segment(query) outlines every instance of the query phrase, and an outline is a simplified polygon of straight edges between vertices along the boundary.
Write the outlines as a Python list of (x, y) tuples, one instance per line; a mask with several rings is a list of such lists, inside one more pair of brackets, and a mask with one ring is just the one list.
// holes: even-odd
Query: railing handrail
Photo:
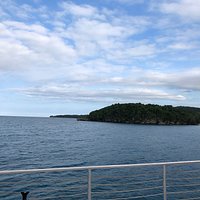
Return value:
[(150, 163), (132, 164), (127, 164), (113, 165), (109, 165), (91, 166), (71, 167), (50, 168), (33, 169), (17, 170), (6, 170), (0, 171), (0, 175), (3, 174), (17, 174), (26, 173), (51, 172), (69, 171), (80, 170), (88, 170), (101, 169), (105, 169), (122, 168), (138, 167), (153, 166), (161, 166), (176, 165), (189, 164), (200, 163), (200, 160), (195, 160), (193, 161), (185, 161), (167, 162)]

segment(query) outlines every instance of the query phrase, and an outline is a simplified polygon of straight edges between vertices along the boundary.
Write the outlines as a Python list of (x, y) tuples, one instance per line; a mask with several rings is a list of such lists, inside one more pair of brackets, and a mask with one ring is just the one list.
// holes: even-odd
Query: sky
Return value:
[(140, 102), (146, 104), (172, 105), (176, 106), (180, 105), (200, 107), (200, 0), (71, 0), (6, 0), (0, 2), (0, 115), (31, 116), (48, 116), (54, 114), (86, 114), (94, 110), (116, 103), (135, 103)]

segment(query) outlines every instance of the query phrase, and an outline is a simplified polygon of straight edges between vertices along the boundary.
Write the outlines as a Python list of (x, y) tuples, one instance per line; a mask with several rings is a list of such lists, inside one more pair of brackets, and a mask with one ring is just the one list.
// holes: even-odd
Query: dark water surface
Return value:
[[(77, 121), (74, 119), (48, 118), (16, 117), (0, 117), (0, 170), (40, 168), (76, 166), (139, 163), (169, 161), (200, 160), (200, 126), (163, 126), (135, 125)], [(32, 174), (23, 178), (19, 175), (11, 176), (0, 176), (1, 185), (0, 188), (0, 199), (12, 200), (22, 198), (17, 194), (23, 190), (30, 190), (30, 199), (86, 199), (87, 187), (77, 191), (83, 196), (72, 196), (78, 192), (74, 190), (74, 191), (67, 193), (61, 190), (61, 187), (72, 186), (77, 182), (87, 184), (87, 173), (82, 172), (78, 175), (74, 176), (71, 172), (67, 174), (54, 173)], [(121, 192), (116, 197), (111, 194), (107, 195), (105, 191), (103, 197), (100, 192), (105, 190), (100, 185), (106, 183), (109, 185), (108, 181), (104, 182), (98, 177), (101, 173), (97, 170), (94, 174), (99, 181), (94, 192), (93, 199), (123, 199)], [(111, 172), (105, 171), (106, 176), (120, 173), (114, 170)], [(163, 199), (159, 197), (139, 198), (142, 199)], [(124, 175), (130, 176), (131, 171), (126, 171)], [(78, 181), (76, 180), (77, 176), (84, 178)], [(131, 199), (131, 194), (127, 194), (127, 198)], [(74, 178), (67, 182), (69, 177)], [(141, 195), (141, 192), (133, 195)], [(117, 180), (122, 181), (122, 177)], [(46, 186), (46, 190), (41, 189)], [(152, 194), (152, 191), (148, 192), (148, 194)], [(60, 197), (55, 197), (60, 193)], [(66, 194), (70, 197), (65, 198)], [(123, 188), (118, 188), (119, 191)]]

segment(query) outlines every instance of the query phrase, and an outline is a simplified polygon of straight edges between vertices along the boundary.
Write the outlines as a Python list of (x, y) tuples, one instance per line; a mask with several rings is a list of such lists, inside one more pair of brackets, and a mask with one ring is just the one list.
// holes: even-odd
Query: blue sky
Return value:
[(193, 106), (200, 107), (200, 0), (107, 0), (99, 1), (89, 0), (85, 1), (81, 0), (68, 1), (56, 0), (8, 0), (0, 2), (0, 115), (41, 116), (48, 116), (52, 114), (84, 114), (96, 109), (115, 103), (138, 102), (147, 103)]

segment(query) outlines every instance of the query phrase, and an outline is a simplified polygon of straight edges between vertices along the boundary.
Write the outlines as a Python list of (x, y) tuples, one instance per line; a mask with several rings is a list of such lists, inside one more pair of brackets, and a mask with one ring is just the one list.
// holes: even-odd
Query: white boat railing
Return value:
[[(92, 194), (93, 196), (92, 187), (92, 175), (93, 171), (97, 170), (114, 169), (136, 168), (145, 167), (161, 167), (162, 169), (162, 184), (161, 186), (151, 187), (144, 187), (137, 191), (143, 190), (154, 189), (159, 188), (163, 191), (160, 193), (156, 194), (132, 196), (121, 198), (123, 197), (113, 199), (139, 199), (143, 198), (147, 199), (148, 197), (161, 196), (163, 196), (159, 198), (165, 200), (169, 199), (168, 196), (169, 195), (182, 193), (181, 194), (187, 193), (191, 192), (187, 190), (183, 191), (173, 191), (168, 193), (167, 189), (168, 187), (167, 183), (168, 167), (171, 166), (191, 165), (196, 164), (200, 164), (200, 160), (196, 160), (194, 161), (190, 161), (168, 162), (153, 163), (131, 164), (111, 165), (93, 166), (71, 167), (50, 168), (40, 169), (36, 169), (14, 170), (6, 170), (0, 171), (0, 176), (3, 175), (25, 174), (30, 174), (48, 172), (56, 172), (77, 171), (82, 171), (87, 170), (87, 191), (84, 192), (87, 193), (87, 198), (88, 200), (92, 200)], [(199, 179), (199, 183), (188, 184), (182, 185), (185, 186), (192, 186), (198, 186), (200, 187), (200, 180)], [(192, 197), (190, 198), (185, 198), (188, 199), (194, 200), (196, 199), (200, 199), (200, 197)], [(199, 189), (195, 188), (194, 192), (198, 192), (199, 195), (200, 193), (200, 188)], [(134, 190), (128, 190), (124, 191), (124, 192), (128, 192), (128, 191), (132, 192), (138, 190), (136, 189)], [(106, 186), (110, 185), (114, 185), (113, 181), (112, 183), (107, 184), (103, 184)], [(195, 172), (194, 168), (191, 170), (185, 172)], [(191, 179), (192, 181), (192, 177), (186, 177), (185, 179), (189, 180)], [(98, 192), (94, 192), (94, 194), (102, 193), (97, 191)], [(117, 194), (117, 192), (121, 192), (123, 193), (123, 191), (116, 191)], [(147, 180), (146, 182), (150, 182), (151, 180)], [(176, 185), (177, 188), (180, 185)], [(200, 169), (199, 167), (199, 171), (200, 173)], [(141, 182), (145, 183), (145, 181)], [(100, 185), (102, 184), (98, 184), (96, 185)], [(187, 183), (189, 183), (188, 180)], [(198, 177), (193, 177), (196, 178)]]

